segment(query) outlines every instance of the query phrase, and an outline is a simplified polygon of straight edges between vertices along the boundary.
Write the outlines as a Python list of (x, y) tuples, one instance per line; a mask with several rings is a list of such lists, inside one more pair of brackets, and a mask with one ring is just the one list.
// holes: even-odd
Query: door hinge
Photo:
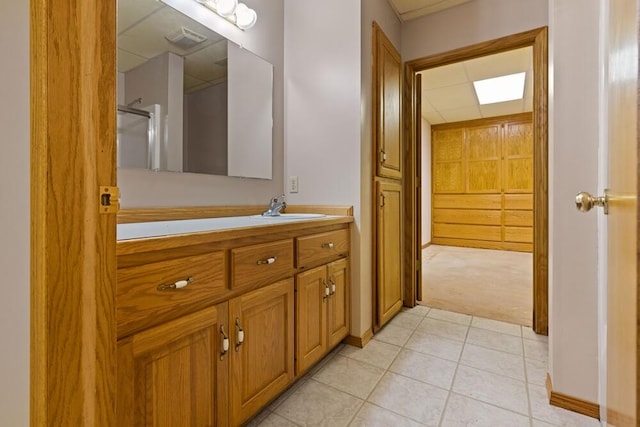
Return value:
[(100, 186), (99, 191), (99, 205), (100, 213), (105, 214), (117, 214), (119, 207), (119, 188), (114, 186)]

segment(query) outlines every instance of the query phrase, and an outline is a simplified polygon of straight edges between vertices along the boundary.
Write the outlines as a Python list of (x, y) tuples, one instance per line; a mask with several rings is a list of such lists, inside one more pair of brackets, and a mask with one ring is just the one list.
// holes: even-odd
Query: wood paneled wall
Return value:
[(433, 233), (432, 244), (524, 251), (532, 252), (533, 242), (533, 135), (532, 114), (526, 113), (515, 115), (432, 126), (432, 225)]

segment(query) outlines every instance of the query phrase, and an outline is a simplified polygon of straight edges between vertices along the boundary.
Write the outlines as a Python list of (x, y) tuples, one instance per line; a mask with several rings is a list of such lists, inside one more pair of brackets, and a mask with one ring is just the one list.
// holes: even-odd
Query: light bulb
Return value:
[(238, 0), (217, 0), (215, 6), (218, 14), (224, 17), (228, 17), (233, 15), (236, 11), (238, 4)]
[(254, 26), (257, 20), (257, 15), (255, 11), (247, 6), (243, 3), (239, 3), (235, 11), (236, 15), (236, 25), (240, 28), (244, 30), (248, 29)]

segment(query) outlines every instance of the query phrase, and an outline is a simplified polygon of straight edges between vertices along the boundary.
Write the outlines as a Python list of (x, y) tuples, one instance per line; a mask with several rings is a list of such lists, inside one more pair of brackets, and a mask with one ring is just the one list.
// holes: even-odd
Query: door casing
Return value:
[[(409, 61), (405, 65), (403, 119), (405, 153), (409, 154), (407, 162), (415, 173), (405, 173), (404, 189), (405, 193), (416, 189), (421, 179), (420, 160), (415, 153), (419, 153), (420, 136), (416, 132), (417, 102), (417, 83), (416, 74), (427, 69), (529, 46), (533, 48), (534, 87), (533, 112), (534, 134), (534, 192), (533, 281), (533, 328), (536, 333), (548, 335), (548, 27), (542, 27), (531, 30), (484, 42), (446, 52)], [(420, 229), (414, 225), (420, 220), (419, 196), (413, 203), (407, 198), (405, 210), (405, 225), (414, 224), (412, 233), (406, 247), (417, 248), (421, 237), (415, 230)], [(417, 260), (412, 257), (405, 257), (405, 271), (415, 271)], [(405, 289), (416, 289), (418, 283), (406, 284)], [(406, 280), (415, 281), (421, 280), (415, 276), (406, 275)]]

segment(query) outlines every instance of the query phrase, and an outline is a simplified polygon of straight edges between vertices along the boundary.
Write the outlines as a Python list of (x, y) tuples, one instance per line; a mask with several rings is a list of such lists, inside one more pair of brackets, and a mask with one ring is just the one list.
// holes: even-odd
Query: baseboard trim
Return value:
[(371, 340), (373, 337), (373, 333), (371, 329), (367, 329), (361, 337), (350, 335), (346, 337), (343, 341), (346, 344), (352, 345), (360, 348), (364, 348)]
[(426, 243), (422, 245), (422, 249), (426, 249), (428, 247), (432, 245), (432, 244), (433, 243), (429, 242), (427, 243)]
[(552, 382), (549, 374), (547, 372), (546, 385), (550, 405), (565, 409), (585, 415), (600, 420), (600, 408), (599, 404), (591, 402), (578, 398), (561, 393), (553, 391)]

